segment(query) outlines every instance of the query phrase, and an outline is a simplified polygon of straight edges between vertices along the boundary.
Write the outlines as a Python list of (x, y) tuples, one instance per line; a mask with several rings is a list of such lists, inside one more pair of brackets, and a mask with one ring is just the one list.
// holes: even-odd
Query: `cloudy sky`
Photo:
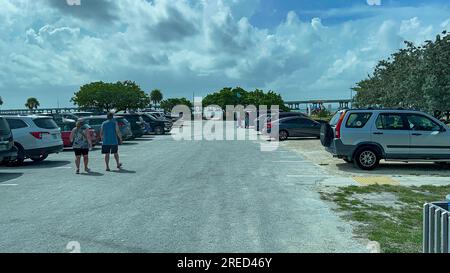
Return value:
[(135, 80), (146, 92), (156, 88), (162, 89), (166, 97), (192, 97), (193, 92), (199, 96), (226, 86), (239, 86), (250, 89), (258, 88), (275, 90), (288, 100), (338, 98), (350, 98), (350, 87), (371, 72), (378, 59), (383, 58), (402, 46), (404, 39), (419, 43), (432, 38), (450, 26), (450, 1), (446, 0), (152, 0), (80, 0), (80, 6), (66, 4), (77, 0), (0, 0), (0, 94), (5, 102), (2, 108), (22, 108), (27, 97), (36, 96), (45, 107), (71, 106), (70, 99), (80, 85), (93, 81)]

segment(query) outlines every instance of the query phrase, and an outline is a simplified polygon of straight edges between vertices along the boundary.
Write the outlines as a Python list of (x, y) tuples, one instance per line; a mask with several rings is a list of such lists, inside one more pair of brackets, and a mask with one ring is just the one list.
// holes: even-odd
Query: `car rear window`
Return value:
[(51, 118), (36, 118), (38, 119), (34, 119), (33, 121), (39, 128), (48, 129), (55, 129), (59, 128), (55, 121)]
[(332, 126), (336, 126), (339, 121), (340, 118), (343, 113), (342, 111), (338, 111), (333, 117), (330, 121), (330, 125)]
[(367, 123), (371, 117), (372, 115), (372, 113), (351, 113), (347, 121), (346, 126), (348, 128), (363, 128)]
[(10, 128), (12, 129), (16, 129), (25, 128), (29, 126), (23, 121), (19, 119), (7, 119), (7, 123), (8, 123)]
[(95, 118), (93, 119), (87, 119), (87, 123), (90, 125), (102, 125), (105, 120), (106, 122), (106, 119), (103, 119)]
[(0, 118), (0, 134), (5, 135), (5, 134), (9, 134), (10, 130), (9, 124), (8, 123), (4, 118)]
[(60, 129), (61, 127), (61, 131), (68, 132), (68, 131), (72, 131), (73, 127), (74, 129), (76, 125), (76, 123), (63, 123), (65, 124), (61, 124)]

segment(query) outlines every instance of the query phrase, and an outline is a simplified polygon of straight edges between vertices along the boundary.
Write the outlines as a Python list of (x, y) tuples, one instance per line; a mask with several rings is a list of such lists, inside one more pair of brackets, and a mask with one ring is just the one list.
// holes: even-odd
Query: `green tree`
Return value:
[(3, 101), (2, 97), (0, 95), (0, 106), (2, 106), (4, 102)]
[(78, 92), (77, 91), (72, 99), (74, 104), (86, 109), (96, 109), (102, 111), (109, 111), (114, 109), (118, 111), (136, 110), (139, 109), (144, 108), (149, 104), (150, 99), (142, 89), (133, 81), (127, 81), (112, 83), (106, 83), (101, 81), (91, 83), (81, 86)]
[(123, 82), (116, 82), (115, 86), (118, 97), (115, 104), (113, 104), (115, 109), (118, 111), (125, 111), (142, 109), (148, 106), (150, 102), (150, 98), (135, 82), (131, 81), (125, 81)]
[(163, 99), (163, 95), (161, 91), (158, 89), (154, 89), (156, 90), (151, 91), (150, 95), (150, 99), (153, 103), (155, 106), (160, 103)]
[(170, 99), (169, 99), (161, 101), (161, 108), (164, 109), (165, 112), (171, 112), (174, 107), (178, 105), (185, 105), (189, 107), (190, 108), (192, 108), (192, 102), (185, 98), (172, 98)]
[(388, 59), (379, 61), (374, 70), (373, 74), (358, 83), (352, 89), (357, 92), (355, 99), (355, 106), (360, 107), (374, 106), (381, 107), (399, 107), (420, 109), (434, 114), (439, 117), (444, 112), (450, 110), (450, 46), (450, 36), (444, 31), (442, 35), (437, 35), (435, 41), (425, 41), (425, 45), (417, 46), (410, 42), (405, 42), (406, 47), (393, 54)]
[(203, 100), (203, 106), (213, 105), (217, 105), (226, 110), (226, 106), (231, 105), (235, 106), (240, 105), (247, 106), (252, 105), (258, 107), (265, 104), (269, 108), (274, 105), (278, 105), (280, 108), (280, 110), (286, 111), (290, 110), (285, 106), (282, 96), (272, 91), (267, 92), (267, 93), (262, 90), (256, 89), (255, 91), (249, 92), (240, 87), (232, 88), (228, 87), (220, 90), (220, 91), (207, 95)]
[(26, 107), (31, 110), (37, 109), (40, 105), (39, 101), (35, 97), (32, 97), (28, 98), (25, 104), (25, 108)]

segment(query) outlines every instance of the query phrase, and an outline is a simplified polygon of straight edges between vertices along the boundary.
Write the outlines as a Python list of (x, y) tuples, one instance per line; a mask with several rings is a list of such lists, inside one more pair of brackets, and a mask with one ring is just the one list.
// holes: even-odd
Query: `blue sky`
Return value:
[[(450, 30), (450, 1), (443, 0), (224, 0), (81, 0), (81, 6), (68, 6), (65, 0), (1, 0), (0, 16), (0, 93), (5, 103), (2, 108), (22, 108), (27, 97), (36, 96), (44, 107), (71, 106), (70, 99), (80, 85), (94, 81), (135, 80), (146, 92), (156, 88), (162, 89), (166, 97), (191, 97), (193, 93), (203, 95), (226, 86), (239, 86), (249, 89), (260, 88), (280, 92), (286, 100), (308, 99), (349, 98), (351, 86), (372, 72), (375, 63), (402, 47), (404, 39), (419, 43), (433, 38), (444, 29)], [(380, 1), (380, 5), (368, 5), (369, 1)]]

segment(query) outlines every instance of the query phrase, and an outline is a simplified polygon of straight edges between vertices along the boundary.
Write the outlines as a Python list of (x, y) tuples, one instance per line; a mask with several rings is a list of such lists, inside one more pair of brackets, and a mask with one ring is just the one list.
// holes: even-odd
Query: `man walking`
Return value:
[(118, 151), (118, 145), (122, 143), (122, 138), (119, 127), (117, 123), (114, 119), (114, 115), (112, 112), (108, 112), (107, 117), (107, 121), (103, 122), (100, 133), (102, 140), (102, 154), (105, 154), (106, 171), (110, 171), (109, 163), (110, 159), (110, 154), (113, 154), (118, 167), (116, 168), (121, 169), (122, 165), (120, 162)]

